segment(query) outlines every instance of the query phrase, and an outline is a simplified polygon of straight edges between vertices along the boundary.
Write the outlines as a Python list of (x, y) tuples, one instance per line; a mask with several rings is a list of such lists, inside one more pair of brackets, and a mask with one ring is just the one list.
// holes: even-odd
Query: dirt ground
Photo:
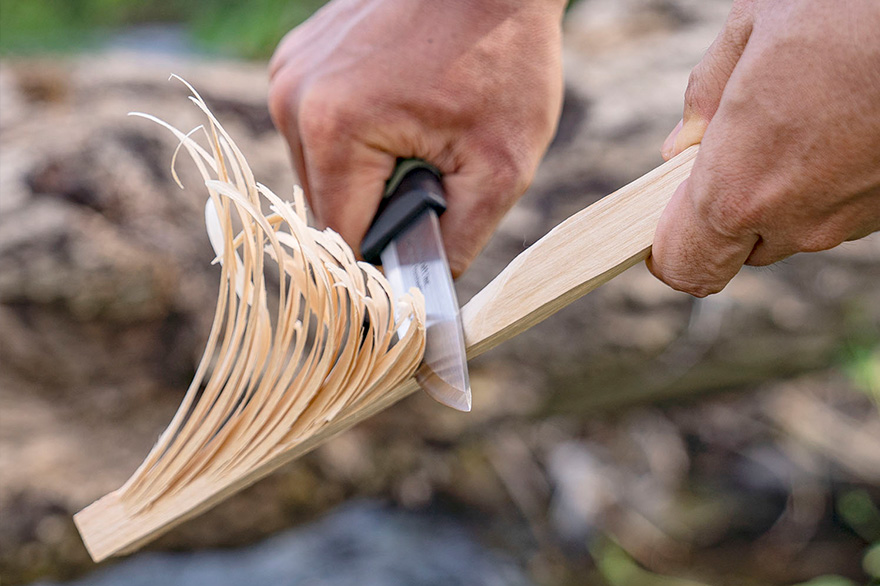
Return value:
[[(468, 415), (454, 413), (417, 394), (150, 545), (156, 551), (241, 546), (318, 517), (350, 499), (372, 498), (412, 511), (441, 509), (478, 533), (485, 544), (511, 554), (536, 584), (788, 585), (832, 574), (863, 584), (880, 564), (880, 234), (822, 253), (798, 256), (766, 270), (744, 270), (723, 293), (700, 301), (672, 292), (639, 266), (472, 364), (474, 411)], [(201, 123), (182, 86), (166, 79), (173, 72), (192, 82), (243, 149), (258, 180), (287, 195), (295, 179), (265, 106), (265, 65), (109, 53), (60, 59), (8, 59), (0, 63), (0, 574), (5, 585), (79, 576), (94, 569), (72, 525), (71, 514), (125, 482), (173, 414), (198, 362), (211, 319), (218, 277), (203, 226), (203, 195), (193, 168), (179, 165), (186, 190), (174, 186), (169, 167), (175, 140), (157, 125), (124, 116), (131, 110), (150, 112), (185, 129)], [(729, 3), (676, 0), (592, 0), (573, 8), (566, 25), (566, 101), (559, 132), (533, 186), (459, 285), (462, 302), (482, 287), (516, 254), (566, 217), (659, 164), (658, 145), (679, 118), (687, 75), (720, 26)]]

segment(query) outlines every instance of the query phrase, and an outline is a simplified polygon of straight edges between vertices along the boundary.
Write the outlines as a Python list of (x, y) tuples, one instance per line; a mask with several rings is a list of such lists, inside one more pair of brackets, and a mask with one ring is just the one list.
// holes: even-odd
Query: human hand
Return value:
[(527, 188), (554, 132), (562, 103), (561, 26), (564, 0), (334, 0), (285, 37), (271, 61), (269, 106), (276, 125), (288, 141), (293, 162), (317, 220), (337, 231), (356, 251), (369, 226), (398, 157), (417, 157), (441, 169), (449, 207), (440, 222), (453, 275), (463, 272), (486, 243), (500, 219)]
[(693, 144), (702, 142), (691, 176), (674, 194), (659, 222), (648, 267), (659, 278), (674, 288), (700, 297), (720, 291), (743, 265), (768, 265), (795, 253), (825, 250), (880, 229), (880, 4), (875, 0), (854, 0), (839, 3), (820, 0), (736, 0), (723, 30), (692, 73), (685, 96), (684, 119), (665, 142), (662, 153), (667, 160)]

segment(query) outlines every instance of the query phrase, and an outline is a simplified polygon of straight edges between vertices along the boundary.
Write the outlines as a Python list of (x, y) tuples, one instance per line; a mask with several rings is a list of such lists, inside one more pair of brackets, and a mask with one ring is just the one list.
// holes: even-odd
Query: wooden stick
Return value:
[(476, 356), (531, 327), (649, 256), (655, 230), (661, 214), (677, 187), (688, 177), (699, 147), (694, 145), (669, 161), (626, 186), (568, 218), (519, 255), (491, 282), (468, 302), (461, 311), (469, 357)]
[[(462, 309), (468, 356), (476, 356), (527, 329), (647, 257), (659, 217), (678, 185), (688, 176), (698, 147), (691, 148), (632, 183), (569, 218), (521, 254)], [(117, 492), (111, 493), (76, 514), (74, 520), (94, 561), (134, 550), (188, 519), (195, 516), (343, 431), (393, 404), (418, 388), (412, 378), (385, 395), (336, 420), (294, 449), (279, 454), (239, 478), (198, 477), (169, 496), (138, 512), (133, 512), (120, 501)]]

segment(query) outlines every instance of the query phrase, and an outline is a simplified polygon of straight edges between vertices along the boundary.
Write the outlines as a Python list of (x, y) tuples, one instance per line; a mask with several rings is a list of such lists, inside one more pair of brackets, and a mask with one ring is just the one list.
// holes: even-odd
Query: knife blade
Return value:
[(472, 402), (463, 332), (459, 307), (441, 236), (438, 217), (446, 208), (439, 171), (421, 160), (407, 159), (399, 162), (386, 187), (385, 197), (361, 246), (362, 255), (368, 262), (381, 263), (396, 298), (415, 286), (424, 294), (426, 309), (426, 348), (423, 362), (415, 376), (420, 385), (434, 400), (461, 411), (470, 411)]

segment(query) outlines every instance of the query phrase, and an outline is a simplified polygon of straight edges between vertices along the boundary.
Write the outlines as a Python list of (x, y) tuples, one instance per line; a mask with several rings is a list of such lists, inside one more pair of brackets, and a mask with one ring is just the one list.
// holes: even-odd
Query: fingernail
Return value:
[(679, 121), (679, 122), (666, 138), (661, 148), (661, 154), (665, 160), (669, 160), (673, 156), (675, 141), (683, 126), (683, 119)]

